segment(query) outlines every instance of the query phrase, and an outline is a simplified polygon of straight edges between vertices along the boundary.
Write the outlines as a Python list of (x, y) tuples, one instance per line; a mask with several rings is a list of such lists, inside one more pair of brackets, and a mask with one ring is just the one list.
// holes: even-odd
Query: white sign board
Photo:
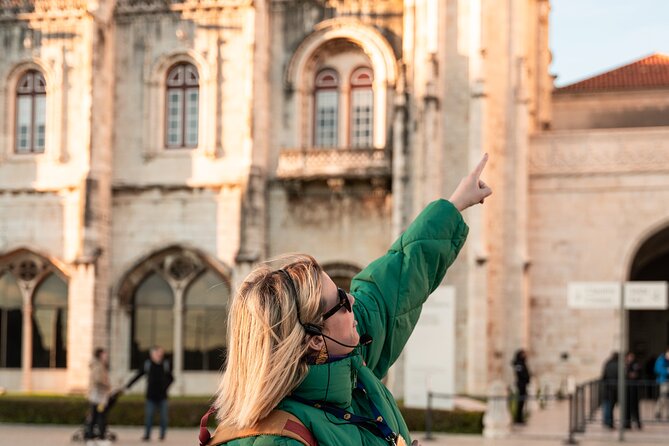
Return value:
[(619, 282), (573, 282), (568, 284), (568, 305), (570, 308), (587, 309), (611, 309), (620, 307), (621, 291), (621, 287)]
[(667, 282), (626, 282), (624, 286), (625, 308), (635, 310), (635, 309), (662, 310), (667, 309)]
[[(405, 348), (405, 368), (404, 379), (405, 403), (406, 407), (427, 408), (427, 391), (451, 395), (455, 394), (455, 289), (451, 286), (439, 286), (423, 306), (420, 318)], [(453, 399), (434, 398), (432, 407), (442, 409), (453, 409)]]

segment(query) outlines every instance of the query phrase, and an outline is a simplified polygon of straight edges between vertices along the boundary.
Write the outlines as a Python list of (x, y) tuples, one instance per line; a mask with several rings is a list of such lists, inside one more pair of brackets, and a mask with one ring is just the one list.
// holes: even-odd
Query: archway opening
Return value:
[[(631, 310), (628, 317), (629, 319), (628, 344), (630, 351), (635, 352), (640, 362), (643, 366), (645, 378), (654, 379), (653, 366), (654, 362), (658, 355), (664, 352), (669, 344), (669, 310)], [(634, 281), (669, 281), (669, 227), (666, 227), (646, 240), (637, 252), (632, 263), (629, 280)]]

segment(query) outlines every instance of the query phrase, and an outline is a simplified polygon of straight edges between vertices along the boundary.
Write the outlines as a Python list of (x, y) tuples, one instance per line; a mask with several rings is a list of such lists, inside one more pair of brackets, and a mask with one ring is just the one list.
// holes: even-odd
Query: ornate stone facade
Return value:
[[(93, 347), (106, 346), (111, 350), (114, 380), (123, 381), (150, 339), (168, 345), (177, 377), (176, 393), (209, 395), (216, 388), (212, 348), (192, 325), (207, 305), (222, 304), (255, 263), (291, 251), (311, 252), (342, 285), (363, 266), (381, 254), (428, 201), (447, 196), (485, 151), (492, 155), (485, 177), (496, 193), (484, 206), (466, 211), (471, 236), (446, 280), (456, 295), (456, 391), (483, 394), (494, 379), (511, 379), (510, 359), (515, 349), (526, 347), (535, 374), (555, 386), (570, 376), (593, 377), (611, 345), (596, 334), (609, 327), (616, 314), (592, 315), (566, 309), (566, 284), (574, 280), (620, 280), (645, 238), (669, 220), (654, 204), (635, 198), (633, 191), (667, 183), (667, 129), (606, 130), (574, 129), (567, 110), (579, 108), (562, 98), (554, 120), (549, 71), (548, 0), (500, 3), (489, 0), (326, 0), (59, 1), (3, 1), (0, 5), (0, 184), (0, 286), (0, 293), (24, 284), (30, 271), (47, 271), (66, 281), (67, 319), (59, 346), (67, 352), (67, 367), (34, 368), (30, 335), (24, 335), (20, 354), (0, 350), (0, 378), (11, 390), (85, 390)], [(31, 69), (42, 74), (46, 82), (44, 148), (18, 154), (19, 131), (29, 119), (16, 85)], [(33, 316), (33, 293), (24, 293), (23, 303), (0, 311), (20, 311), (26, 327)], [(167, 328), (149, 322), (144, 335), (138, 322), (144, 313), (169, 321)], [(182, 66), (198, 74), (189, 83), (167, 74)], [(619, 205), (630, 211), (634, 203), (644, 222), (620, 215)], [(222, 286), (218, 301), (205, 291), (208, 279)], [(401, 396), (402, 361), (390, 381)], [(196, 135), (193, 144), (167, 144), (184, 140), (185, 134)], [(152, 299), (169, 301), (165, 310)], [(35, 268), (22, 261), (36, 258)]]

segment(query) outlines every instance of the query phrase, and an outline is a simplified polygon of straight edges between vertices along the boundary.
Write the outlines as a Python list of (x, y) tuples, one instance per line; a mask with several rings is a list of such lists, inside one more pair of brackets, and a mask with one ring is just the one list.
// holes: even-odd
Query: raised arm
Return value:
[(373, 337), (373, 342), (362, 350), (367, 364), (378, 377), (383, 377), (402, 351), (418, 320), (424, 302), (442, 281), (448, 267), (453, 263), (465, 241), (468, 231), (460, 211), (482, 201), (493, 192), (479, 179), (488, 157), (484, 156), (476, 168), (462, 180), (449, 200), (438, 200), (429, 204), (391, 247), (387, 254), (373, 262), (352, 280), (351, 292), (356, 298), (354, 309), (360, 334), (366, 333)]

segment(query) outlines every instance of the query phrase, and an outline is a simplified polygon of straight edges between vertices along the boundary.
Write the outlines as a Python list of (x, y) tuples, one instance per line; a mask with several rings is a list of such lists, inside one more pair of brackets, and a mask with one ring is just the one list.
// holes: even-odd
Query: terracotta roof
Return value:
[(643, 58), (634, 62), (578, 82), (555, 89), (555, 93), (588, 93), (604, 91), (627, 90), (657, 88), (669, 88), (669, 56), (662, 54), (656, 53)]

